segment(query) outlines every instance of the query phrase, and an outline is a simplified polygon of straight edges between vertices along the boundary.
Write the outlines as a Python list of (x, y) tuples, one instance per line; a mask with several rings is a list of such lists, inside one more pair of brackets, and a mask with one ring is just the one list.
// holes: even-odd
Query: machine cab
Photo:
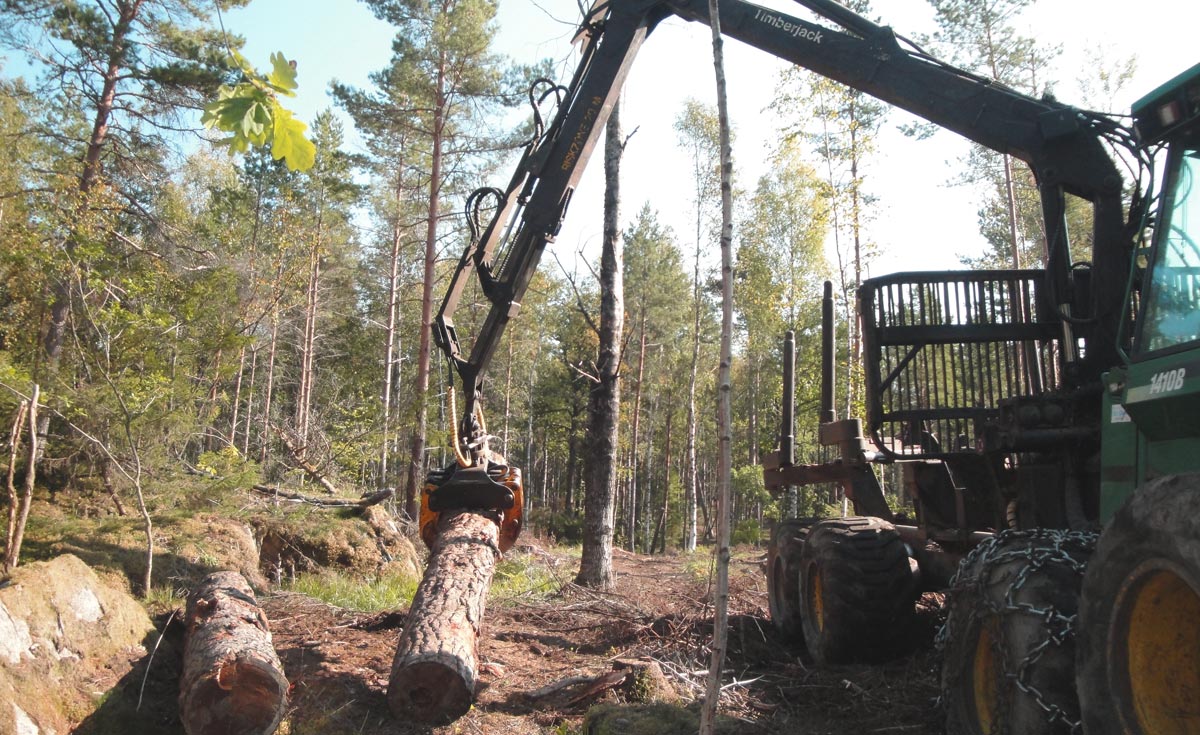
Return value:
[(1167, 152), (1163, 188), (1155, 221), (1155, 232), (1143, 289), (1139, 323), (1135, 337), (1134, 352), (1137, 357), (1163, 354), (1186, 349), (1200, 338), (1200, 235), (1200, 64), (1138, 100), (1133, 109), (1139, 139), (1144, 148), (1166, 144)]
[(1105, 521), (1138, 486), (1152, 477), (1200, 471), (1200, 459), (1193, 449), (1200, 434), (1200, 64), (1143, 97), (1132, 107), (1140, 145), (1155, 156), (1156, 166), (1166, 165), (1161, 177), (1162, 187), (1151, 222), (1154, 230), (1149, 250), (1144, 254), (1142, 282), (1128, 364), (1107, 374), (1103, 420), (1104, 467), (1101, 484), (1101, 519)]

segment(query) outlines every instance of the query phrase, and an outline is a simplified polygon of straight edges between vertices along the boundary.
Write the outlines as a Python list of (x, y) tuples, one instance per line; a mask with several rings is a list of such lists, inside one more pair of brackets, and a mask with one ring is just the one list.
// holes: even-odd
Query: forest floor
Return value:
[[(601, 677), (619, 661), (655, 661), (683, 706), (670, 710), (674, 726), (624, 727), (630, 710), (621, 710), (613, 721), (619, 735), (690, 735), (708, 667), (712, 632), (712, 549), (706, 546), (693, 554), (642, 555), (615, 550), (616, 588), (603, 594), (573, 584), (581, 549), (554, 545), (528, 532), (497, 566), (479, 641), (480, 681), (475, 707), (455, 722), (430, 729), (399, 721), (388, 710), (385, 694), (392, 661), (407, 609), (376, 601), (350, 610), (302, 592), (294, 580), (303, 560), (314, 564), (309, 577), (337, 582), (355, 593), (370, 592), (381, 579), (413, 580), (421, 566), (420, 554), (376, 517), (314, 510), (305, 506), (277, 507), (252, 494), (240, 498), (237, 512), (197, 512), (182, 501), (174, 512), (160, 511), (155, 567), (159, 589), (175, 592), (147, 602), (160, 632), (145, 641), (147, 654), (136, 661), (116, 662), (91, 687), (104, 695), (72, 732), (83, 735), (135, 732), (145, 735), (182, 735), (177, 704), (183, 635), (181, 594), (211, 570), (236, 569), (255, 581), (292, 691), (281, 735), (483, 734), (492, 735), (581, 735), (589, 707), (606, 702), (622, 704), (639, 693), (616, 688), (588, 694), (586, 685), (554, 687), (568, 680)], [(932, 735), (943, 731), (937, 702), (939, 658), (931, 644), (944, 612), (937, 595), (927, 594), (918, 602), (916, 623), (894, 635), (911, 652), (883, 664), (815, 667), (801, 643), (785, 640), (768, 618), (764, 549), (735, 547), (730, 572), (730, 636), (720, 706), (724, 733), (811, 735)], [(92, 508), (38, 503), (27, 540), (30, 561), (74, 553), (116, 586), (138, 578), (144, 547), (137, 517), (113, 517), (98, 499)], [(385, 545), (398, 555), (408, 548), (407, 566), (380, 556)], [(280, 575), (289, 578), (284, 585), (267, 581)]]
[[(569, 583), (578, 562), (567, 550), (524, 545), (525, 563), (543, 566), (554, 583), (551, 592), (493, 596), (487, 610), (480, 643), (481, 685), (474, 708), (456, 722), (429, 729), (398, 722), (388, 711), (384, 693), (403, 615), (402, 611), (369, 615), (347, 611), (296, 593), (274, 593), (262, 599), (292, 688), (290, 714), (282, 730), (290, 735), (411, 733), (564, 734), (580, 733), (584, 714), (596, 697), (570, 704), (572, 689), (555, 696), (531, 698), (530, 693), (571, 677), (597, 676), (611, 670), (615, 659), (654, 659), (685, 703), (695, 701), (702, 691), (712, 629), (710, 554), (650, 556), (615, 551), (616, 587), (611, 593), (596, 593)], [(762, 555), (758, 549), (737, 550), (731, 569), (730, 637), (721, 712), (730, 718), (725, 730), (741, 733), (856, 733), (920, 734), (942, 732), (937, 705), (937, 658), (931, 648), (941, 609), (933, 595), (921, 599), (916, 629), (897, 633), (912, 638), (912, 654), (885, 664), (815, 668), (801, 645), (783, 641), (768, 618)]]

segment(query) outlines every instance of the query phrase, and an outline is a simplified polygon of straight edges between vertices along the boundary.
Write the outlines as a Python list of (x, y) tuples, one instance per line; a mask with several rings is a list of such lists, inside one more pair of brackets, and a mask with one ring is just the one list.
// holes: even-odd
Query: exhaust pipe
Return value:
[(785, 335), (783, 354), (783, 389), (781, 429), (780, 433), (779, 452), (780, 466), (786, 467), (794, 465), (794, 445), (795, 439), (794, 428), (795, 388), (794, 372), (795, 368), (795, 336), (794, 331), (788, 330)]
[(823, 300), (822, 301), (821, 384), (820, 423), (830, 423), (836, 420), (836, 411), (834, 407), (836, 379), (834, 365), (835, 343), (835, 334), (833, 288), (832, 282), (827, 280), (824, 284)]

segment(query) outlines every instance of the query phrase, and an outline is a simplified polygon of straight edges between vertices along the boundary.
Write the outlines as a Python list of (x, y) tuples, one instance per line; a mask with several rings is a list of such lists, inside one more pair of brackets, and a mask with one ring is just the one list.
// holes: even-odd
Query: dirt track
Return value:
[[(564, 589), (547, 599), (495, 599), (488, 608), (481, 644), (482, 684), (475, 707), (459, 721), (433, 730), (397, 723), (387, 709), (384, 691), (403, 614), (391, 613), (369, 616), (340, 610), (300, 595), (282, 594), (263, 600), (292, 689), (291, 735), (351, 733), (510, 733), (518, 735), (576, 731), (591, 700), (566, 705), (566, 697), (547, 697), (534, 704), (524, 695), (568, 677), (609, 672), (612, 660), (648, 657), (657, 661), (678, 693), (689, 702), (699, 694), (707, 664), (711, 619), (707, 603), (706, 555), (650, 557), (619, 552), (614, 560), (619, 577), (615, 591), (605, 595), (569, 585), (575, 562), (535, 548), (532, 556), (555, 569)], [(731, 634), (722, 712), (738, 720), (738, 733), (871, 733), (930, 734), (942, 732), (936, 707), (936, 659), (929, 647), (938, 614), (932, 606), (923, 608), (916, 629), (896, 634), (913, 638), (916, 653), (884, 665), (814, 669), (802, 647), (781, 641), (766, 615), (765, 579), (753, 551), (737, 555), (731, 574)]]

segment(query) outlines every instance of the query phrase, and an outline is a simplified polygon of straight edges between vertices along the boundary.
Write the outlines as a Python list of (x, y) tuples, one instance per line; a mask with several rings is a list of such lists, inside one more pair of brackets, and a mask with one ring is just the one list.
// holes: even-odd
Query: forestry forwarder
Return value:
[[(898, 275), (871, 281), (863, 290), (871, 451), (857, 421), (834, 422), (831, 378), (819, 437), (842, 456), (824, 465), (794, 465), (790, 419), (765, 479), (773, 490), (816, 482), (840, 482), (860, 515), (851, 519), (782, 522), (773, 534), (768, 581), (773, 619), (784, 631), (800, 633), (818, 661), (860, 657), (887, 632), (902, 630), (919, 588), (943, 589), (967, 552), (947, 632), (946, 704), (952, 733), (1031, 733), (1077, 730), (1070, 655), (1078, 575), (1090, 550), (1088, 529), (1130, 495), (1100, 544), (1085, 591), (1081, 677), (1088, 733), (1200, 733), (1200, 596), (1200, 513), (1200, 482), (1181, 474), (1200, 458), (1200, 384), (1186, 348), (1200, 280), (1185, 217), (1200, 207), (1191, 192), (1200, 66), (1145, 98), (1135, 110), (1141, 138), (1106, 116), (1025, 95), (935, 59), (908, 41), (829, 0), (796, 1), (839, 27), (832, 29), (739, 0), (721, 0), (721, 32), (873, 96), (1029, 164), (1038, 181), (1047, 239), (1046, 269)], [(434, 324), (434, 337), (462, 381), (465, 405), (454, 438), (456, 462), (429, 477), (422, 499), (422, 536), (432, 545), (440, 512), (463, 508), (489, 513), (501, 526), (501, 549), (512, 544), (521, 528), (520, 473), (490, 451), (480, 403), (485, 373), (509, 320), (516, 316), (544, 249), (557, 236), (580, 177), (642, 41), (668, 15), (708, 23), (708, 0), (611, 0), (594, 4), (579, 31), (582, 58), (568, 87), (541, 80), (530, 91), (535, 131), (506, 189), (481, 188), (467, 200), (472, 233)], [(876, 462), (902, 462), (917, 509), (917, 525), (896, 524), (871, 466)], [(462, 350), (452, 319), (472, 279), (490, 305), (469, 354)], [(1091, 262), (1073, 261), (1066, 228), (1067, 194), (1091, 204)], [(1141, 179), (1152, 184), (1151, 155), (1170, 143), (1166, 188), (1153, 247), (1141, 248), (1142, 233), (1158, 223)], [(1106, 145), (1131, 155), (1138, 183), (1126, 212), (1120, 175)], [(1130, 278), (1135, 255), (1139, 269), (1154, 260), (1145, 277)], [(556, 109), (548, 125), (539, 111), (550, 100)], [(495, 206), (486, 226), (479, 221), (487, 204)]]

